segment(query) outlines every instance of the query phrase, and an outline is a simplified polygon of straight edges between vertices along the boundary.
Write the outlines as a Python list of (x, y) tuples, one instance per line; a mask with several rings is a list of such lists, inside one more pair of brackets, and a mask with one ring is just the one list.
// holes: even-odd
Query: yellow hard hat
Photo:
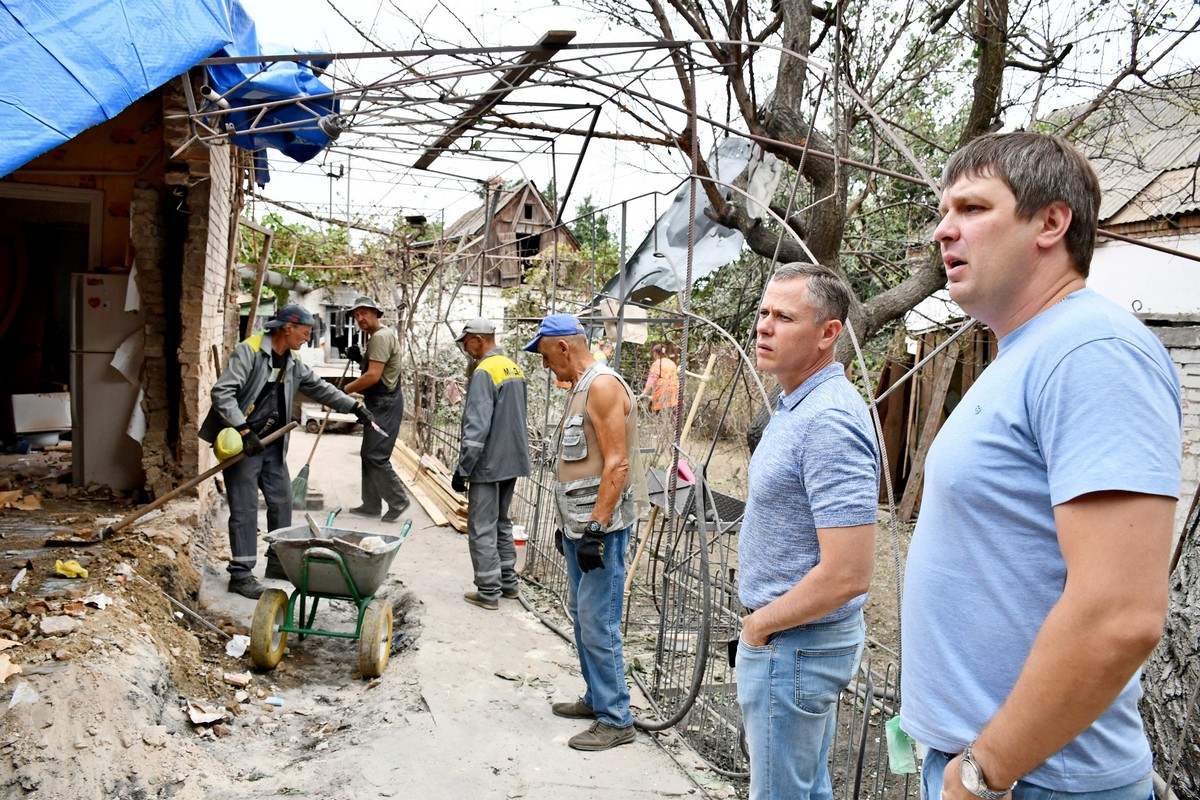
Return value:
[(213, 443), (214, 452), (219, 461), (223, 461), (242, 452), (243, 442), (241, 435), (233, 427), (226, 427), (220, 431)]

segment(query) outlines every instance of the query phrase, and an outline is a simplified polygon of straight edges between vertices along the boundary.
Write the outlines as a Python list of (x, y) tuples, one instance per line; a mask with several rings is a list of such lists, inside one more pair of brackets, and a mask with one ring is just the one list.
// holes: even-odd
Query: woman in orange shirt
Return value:
[(675, 362), (667, 355), (668, 349), (666, 344), (658, 343), (652, 346), (653, 361), (649, 369), (643, 393), (650, 396), (650, 411), (659, 413), (665, 409), (673, 410), (677, 407), (679, 395), (679, 370)]

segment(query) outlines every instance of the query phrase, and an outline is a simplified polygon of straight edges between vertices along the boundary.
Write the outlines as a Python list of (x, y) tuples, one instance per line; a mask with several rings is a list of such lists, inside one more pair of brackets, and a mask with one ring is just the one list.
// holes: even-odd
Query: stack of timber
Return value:
[(404, 483), (412, 497), (420, 503), (435, 525), (443, 526), (448, 524), (460, 532), (467, 532), (467, 499), (451, 487), (452, 473), (438, 458), (425, 454), (419, 454), (398, 439), (393, 449), (392, 462), (400, 478)]

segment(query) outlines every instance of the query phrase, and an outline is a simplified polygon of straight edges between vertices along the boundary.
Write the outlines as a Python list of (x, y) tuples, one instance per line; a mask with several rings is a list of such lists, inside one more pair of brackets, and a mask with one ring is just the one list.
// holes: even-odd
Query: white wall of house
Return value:
[[(1088, 282), (1089, 286), (1124, 308), (1146, 315), (1188, 315), (1200, 313), (1200, 262), (1155, 251), (1123, 242), (1101, 240), (1096, 249)], [(1200, 256), (1200, 235), (1191, 234), (1166, 237), (1146, 238), (1151, 243)]]

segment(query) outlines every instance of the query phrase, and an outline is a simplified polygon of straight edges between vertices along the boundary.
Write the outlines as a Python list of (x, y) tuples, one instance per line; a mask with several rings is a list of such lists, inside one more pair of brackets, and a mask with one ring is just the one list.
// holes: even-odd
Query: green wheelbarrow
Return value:
[[(264, 537), (272, 546), (295, 589), (289, 594), (279, 589), (267, 589), (257, 601), (251, 626), (249, 650), (254, 667), (272, 670), (282, 658), (289, 633), (297, 633), (302, 640), (311, 634), (359, 640), (359, 671), (365, 679), (381, 676), (390, 654), (393, 622), (391, 604), (374, 597), (411, 527), (411, 520), (406, 521), (398, 536), (332, 528), (335, 510), (323, 528), (317, 528), (315, 523), (276, 529)], [(357, 620), (353, 632), (324, 630), (313, 626), (321, 599), (353, 602), (357, 607)]]

